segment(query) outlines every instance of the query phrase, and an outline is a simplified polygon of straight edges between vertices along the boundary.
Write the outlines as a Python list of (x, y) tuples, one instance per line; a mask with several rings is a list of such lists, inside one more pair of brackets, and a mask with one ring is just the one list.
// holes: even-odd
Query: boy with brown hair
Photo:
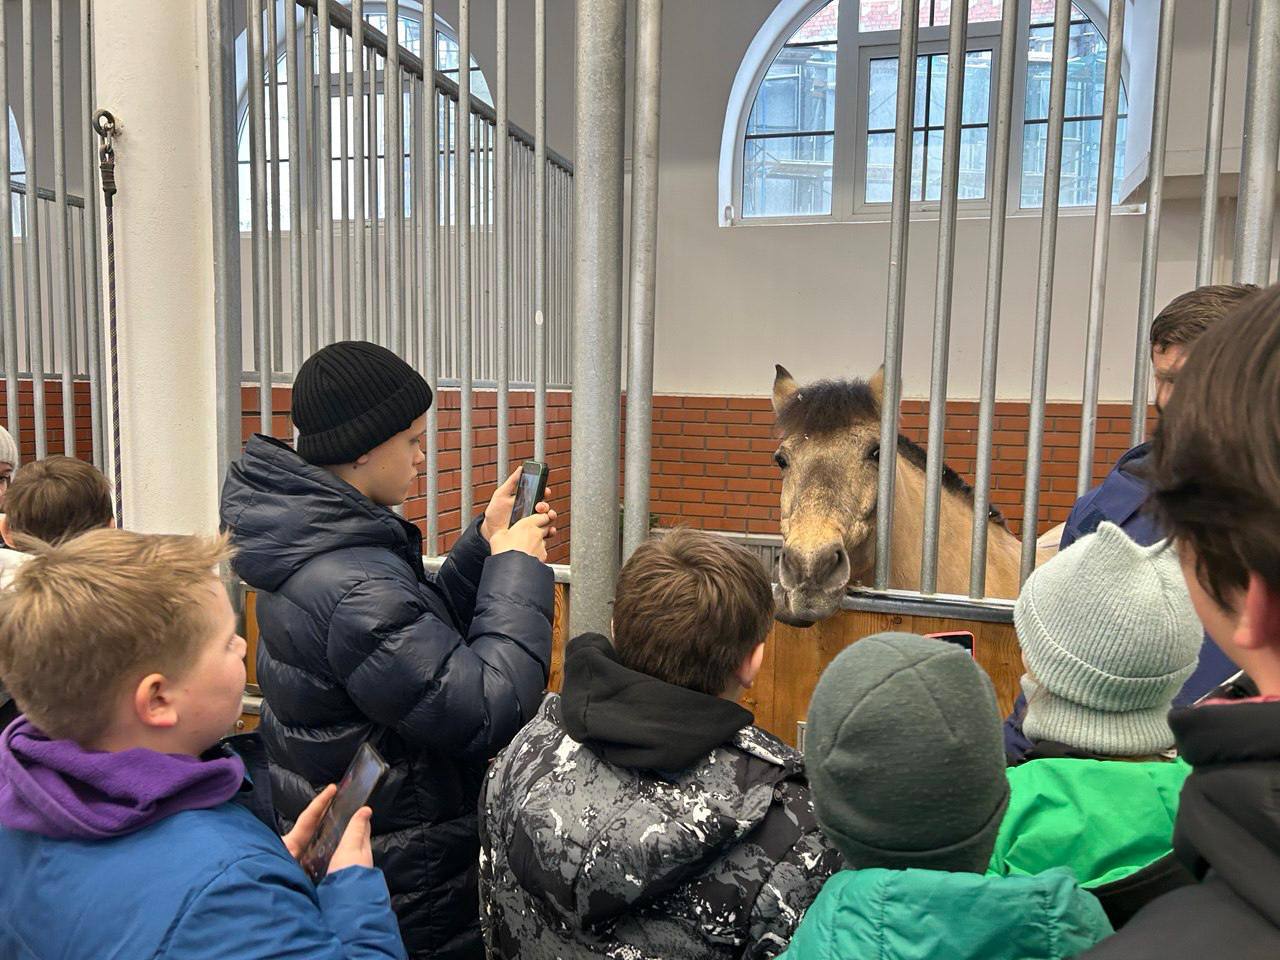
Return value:
[(1152, 500), (1158, 517), (1176, 546), (1193, 605), (1213, 640), (1253, 680), (1259, 695), (1236, 700), (1210, 699), (1198, 706), (1174, 710), (1169, 718), (1181, 755), (1194, 769), (1183, 788), (1173, 837), (1174, 852), (1200, 882), (1158, 899), (1140, 913), (1116, 936), (1087, 955), (1092, 957), (1167, 958), (1222, 956), (1236, 960), (1280, 956), (1280, 751), (1280, 287), (1272, 287), (1239, 308), (1229, 321), (1205, 333), (1181, 372), (1177, 390), (1165, 412), (1153, 445)]
[(710, 533), (678, 529), (640, 546), (624, 567), (616, 584), (613, 643), (601, 635), (582, 635), (567, 646), (563, 694), (547, 697), (540, 712), (493, 764), (482, 795), (481, 856), (482, 925), (489, 956), (503, 960), (613, 956), (685, 958), (768, 958), (782, 952), (805, 910), (841, 860), (819, 831), (799, 753), (753, 725), (753, 715), (735, 702), (759, 672), (774, 608), (769, 578), (750, 552)]
[(323, 790), (284, 841), (275, 833), (264, 761), (254, 736), (235, 738), (236, 748), (218, 743), (238, 717), (245, 678), (245, 644), (215, 567), (229, 556), (225, 541), (101, 530), (37, 553), (19, 570), (11, 587), (0, 594), (0, 666), (25, 714), (0, 735), (0, 857), (6, 876), (0, 887), (0, 956), (98, 959), (105, 956), (257, 958), (402, 958), (404, 954), (384, 880), (372, 865), (367, 807), (353, 818), (321, 884), (314, 886), (295, 859), (314, 832), (334, 789)]

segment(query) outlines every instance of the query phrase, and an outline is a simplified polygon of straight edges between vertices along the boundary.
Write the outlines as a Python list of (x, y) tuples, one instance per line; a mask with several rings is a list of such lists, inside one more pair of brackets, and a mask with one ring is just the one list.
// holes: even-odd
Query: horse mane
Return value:
[[(881, 414), (878, 399), (865, 380), (821, 380), (797, 389), (777, 415), (776, 428), (785, 435), (824, 436), (850, 429), (856, 422), (867, 420), (878, 422)], [(950, 466), (944, 463), (942, 473), (942, 488), (974, 505), (974, 489)], [(927, 454), (924, 448), (904, 435), (898, 434), (897, 451), (913, 466), (923, 472), (927, 469)], [(998, 508), (989, 505), (988, 514), (990, 520), (1007, 529), (1007, 520)]]

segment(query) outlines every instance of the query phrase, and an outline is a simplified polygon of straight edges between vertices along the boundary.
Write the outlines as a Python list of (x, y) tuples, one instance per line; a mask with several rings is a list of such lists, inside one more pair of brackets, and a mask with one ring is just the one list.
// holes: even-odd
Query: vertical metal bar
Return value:
[[(370, 299), (369, 312), (369, 337), (380, 344), (386, 343), (381, 324), (381, 281), (379, 247), (380, 196), (378, 182), (379, 146), (377, 121), (378, 113), (377, 55), (371, 48), (369, 54), (369, 115), (368, 119), (369, 153), (368, 161), (370, 216), (370, 234), (369, 243), (370, 265), (368, 289)], [(385, 130), (385, 91), (384, 87), (383, 114)]]
[[(631, 192), (630, 271), (629, 339), (625, 437), (623, 559), (629, 557), (648, 537), (653, 385), (653, 360), (655, 289), (656, 285), (662, 0), (638, 0), (637, 13)], [(539, 167), (540, 184), (545, 174), (545, 159)], [(545, 231), (545, 209), (540, 235)], [(545, 284), (545, 267), (540, 280)], [(539, 332), (545, 338), (545, 324)]]
[(510, 253), (510, 181), (511, 175), (508, 103), (508, 0), (497, 0), (496, 99), (495, 243), (497, 248), (496, 277), (496, 373), (497, 475), (501, 483), (510, 473), (510, 363), (509, 359), (511, 316)]
[(419, 358), (418, 344), (419, 334), (419, 307), (422, 290), (419, 255), (420, 250), (419, 233), (421, 221), (421, 138), (422, 128), (420, 86), (416, 78), (409, 74), (407, 78), (409, 103), (408, 170), (407, 188), (409, 197), (408, 210), (407, 245), (405, 249), (406, 264), (404, 278), (407, 300), (403, 321), (404, 339), (404, 358), (412, 365), (416, 365)]
[(610, 602), (619, 562), (619, 525), (617, 511), (619, 456), (622, 221), (625, 93), (625, 0), (576, 0), (575, 57), (575, 163), (579, 207), (591, 212), (577, 221), (574, 283), (581, 310), (575, 318), (575, 372), (573, 397), (571, 490), (573, 526), (570, 563), (574, 572), (573, 599), (570, 612), (572, 634), (609, 630)]
[(321, 335), (319, 298), (320, 248), (319, 232), (321, 228), (319, 179), (318, 116), (315, 104), (316, 98), (315, 68), (316, 52), (315, 14), (308, 8), (304, 15), (304, 60), (301, 77), (303, 93), (302, 116), (307, 122), (306, 144), (304, 149), (306, 162), (309, 166), (308, 175), (302, 180), (308, 216), (306, 234), (308, 276), (306, 284), (308, 303), (308, 322), (305, 330), (312, 350), (318, 349), (324, 342)]
[[(533, 295), (534, 337), (535, 460), (545, 461), (547, 424), (546, 325), (546, 89), (546, 0), (535, 0), (535, 119), (534, 188), (534, 244)], [(652, 64), (656, 78), (657, 62)], [(646, 7), (643, 3), (639, 9), (642, 13)]]
[(442, 119), (441, 132), (444, 139), (443, 163), (441, 189), (445, 242), (441, 244), (441, 261), (442, 305), (440, 346), (444, 375), (449, 378), (456, 378), (456, 369), (452, 349), (454, 336), (456, 309), (455, 284), (455, 255), (456, 192), (454, 188), (454, 175), (455, 153), (453, 139), (453, 117), (454, 101), (447, 96), (442, 99)]
[[(434, 394), (438, 391), (439, 275), (437, 269), (438, 179), (440, 167), (438, 133), (438, 99), (436, 88), (435, 0), (423, 0), (424, 123), (423, 140), (426, 168), (423, 180), (423, 202), (425, 214), (422, 263), (425, 273), (424, 311), (422, 323), (423, 371)], [(438, 496), (439, 492), (438, 431), (438, 400), (427, 410), (426, 453), (426, 517), (428, 553), (435, 556), (439, 549)]]
[(338, 257), (340, 261), (342, 281), (341, 294), (334, 309), (340, 309), (340, 323), (335, 322), (339, 340), (351, 339), (352, 293), (350, 178), (350, 148), (349, 113), (350, 109), (348, 52), (350, 45), (350, 35), (340, 30), (338, 34), (339, 50), (339, 149), (340, 215), (337, 219), (340, 226), (340, 247)]
[(270, 294), (272, 337), (272, 371), (284, 370), (283, 333), (282, 219), (280, 158), (279, 61), (277, 12), (277, 0), (267, 0), (267, 37), (266, 41), (267, 61), (267, 137), (269, 164), (270, 197)]
[(1061, 166), (1065, 105), (1071, 0), (1057, 0), (1055, 9), (1048, 122), (1034, 334), (1030, 418), (1025, 483), (1020, 577), (1023, 582), (1035, 566), (1047, 382), (1053, 288), (1060, 191)]
[[(354, 339), (364, 340), (368, 337), (366, 288), (367, 266), (365, 229), (365, 124), (364, 23), (363, 0), (352, 0), (352, 38), (354, 59), (352, 73), (352, 179), (355, 222), (354, 227), (355, 254), (353, 304)], [(374, 90), (370, 88), (370, 112), (374, 110)]]
[(288, 153), (290, 192), (290, 296), (292, 369), (296, 375), (304, 359), (303, 315), (304, 311), (303, 280), (302, 150), (301, 141), (301, 82), (299, 72), (296, 16), (290, 3), (285, 33), (286, 77), (286, 92), (288, 111)]
[[(898, 432), (898, 409), (901, 391), (901, 374), (909, 226), (916, 63), (918, 44), (919, 0), (904, 0), (901, 16), (897, 78), (894, 158), (881, 418), (881, 466), (878, 479), (877, 536), (875, 585), (878, 590), (888, 588), (891, 569), (891, 538), (896, 477), (896, 455)], [(582, 177), (580, 165), (575, 165), (575, 181)], [(578, 367), (575, 360), (575, 388)]]
[[(241, 384), (243, 373), (241, 264), (239, 213), (237, 122), (235, 0), (211, 0), (207, 8), (207, 24), (209, 33), (211, 182), (214, 205), (212, 221), (214, 282), (215, 380), (218, 442), (217, 467), (220, 479), (240, 454), (242, 430)], [(88, 0), (82, 0), (82, 25), (88, 25)], [(86, 193), (93, 182), (90, 163), (86, 163)], [(98, 375), (97, 357), (90, 353), (91, 376)], [(86, 196), (86, 212), (96, 204), (96, 199)], [(90, 260), (96, 260), (92, 246), (86, 245)], [(89, 112), (91, 103), (86, 95), (84, 111)], [(98, 334), (90, 336), (91, 345), (97, 342)], [(91, 33), (86, 33), (84, 42), (87, 47)]]
[(403, 280), (401, 269), (403, 205), (403, 125), (402, 116), (403, 96), (400, 70), (399, 19), (399, 0), (387, 0), (388, 20), (388, 55), (385, 62), (384, 87), (384, 109), (387, 149), (387, 211), (386, 228), (388, 244), (387, 252), (389, 349), (398, 354), (403, 354), (403, 330), (405, 319), (401, 307)]
[(470, 0), (459, 0), (458, 29), (458, 84), (459, 98), (456, 125), (457, 161), (456, 165), (459, 275), (459, 358), (461, 389), (460, 401), (461, 519), (464, 526), (469, 521), (474, 501), (474, 491), (472, 471), (473, 443), (472, 294), (470, 272), (471, 250), (470, 124), (471, 120), (470, 61)]
[(1091, 486), (1096, 432), (1105, 298), (1121, 75), (1120, 67), (1124, 25), (1124, 0), (1113, 0), (1110, 8), (1107, 41), (1108, 56), (1105, 71), (1102, 127), (1100, 140), (1090, 288), (1077, 486), (1077, 497), (1082, 497)]
[[(54, 183), (55, 187), (52, 240), (53, 252), (52, 294), (60, 303), (50, 302), (51, 312), (56, 318), (57, 346), (54, 352), (55, 368), (61, 370), (61, 401), (64, 455), (74, 457), (76, 452), (74, 386), (73, 295), (72, 280), (68, 267), (68, 214), (66, 180), (64, 92), (63, 69), (63, 4), (58, 0), (51, 5), (51, 54)], [(0, 175), (8, 176), (7, 168)], [(7, 125), (7, 115), (2, 121)]]
[(1003, 271), (1015, 67), (1019, 43), (1017, 31), (1018, 4), (1006, 3), (1003, 10), (997, 86), (990, 224), (987, 266), (975, 485), (970, 564), (970, 597), (982, 598), (986, 591), (986, 570), (990, 501), (992, 440), (995, 421), (995, 402)]
[[(1254, 0), (1246, 87), (1244, 123), (1235, 255), (1235, 279), (1237, 283), (1268, 284), (1276, 193), (1276, 173), (1277, 151), (1280, 144), (1280, 103), (1275, 95), (1280, 83), (1280, 0)], [(1157, 98), (1161, 89), (1157, 82)]]
[[(106, 462), (103, 438), (102, 399), (103, 379), (100, 359), (101, 331), (99, 284), (96, 171), (95, 156), (90, 141), (85, 141), (81, 150), (82, 180), (85, 203), (83, 220), (84, 272), (83, 298), (86, 321), (86, 359), (90, 384), (90, 411), (93, 460), (100, 469)], [(94, 107), (93, 100), (92, 23), (89, 0), (80, 0), (81, 131), (88, 131)], [(236, 187), (233, 145), (232, 160), (230, 167), (232, 190)], [(16, 371), (15, 367), (13, 400), (15, 404), (13, 420), (16, 427)], [(6, 109), (0, 96), (0, 116), (7, 116)], [(235, 398), (237, 424), (239, 413), (239, 394)], [(0, 163), (0, 171), (7, 173), (9, 166)], [(238, 277), (239, 262), (237, 249), (235, 268)], [(9, 230), (10, 219), (0, 216)], [(16, 329), (13, 349), (16, 355)], [(6, 340), (6, 358), (10, 348)], [(234, 204), (229, 204), (235, 217)], [(237, 365), (237, 385), (240, 370)]]
[(1196, 287), (1212, 284), (1215, 240), (1216, 234), (1226, 89), (1226, 78), (1229, 56), (1231, 0), (1216, 0), (1215, 7), (1205, 155), (1205, 177), (1203, 190), (1197, 260)]
[(260, 432), (268, 435), (272, 433), (271, 331), (268, 302), (269, 266), (265, 233), (267, 226), (267, 202), (266, 193), (264, 91), (263, 0), (248, 0), (249, 35), (248, 104), (248, 121), (250, 137), (251, 245), (253, 264), (252, 284), (253, 324), (260, 407)]
[(968, 14), (968, 0), (953, 0), (950, 20), (939, 223), (927, 452), (921, 567), (921, 592), (936, 593), (942, 479), (954, 272), (955, 234), (958, 203), (960, 148)]
[(36, 457), (42, 460), (47, 454), (44, 344), (44, 314), (42, 300), (40, 261), (40, 235), (38, 205), (38, 161), (37, 116), (35, 102), (35, 44), (32, 0), (22, 0), (23, 62), (24, 149), (26, 162), (24, 254), (25, 303), (30, 349), (29, 356), (33, 387)]
[[(1135, 349), (1135, 368), (1130, 433), (1132, 446), (1140, 443), (1145, 434), (1149, 395), (1149, 376), (1150, 360), (1149, 331), (1155, 311), (1154, 302), (1157, 271), (1173, 52), (1173, 36), (1176, 0), (1162, 0), (1158, 36), (1149, 169), (1149, 184), (1140, 275), (1139, 320)], [(1270, 258), (1277, 146), (1280, 141), (1280, 113), (1271, 95), (1280, 79), (1280, 0), (1259, 0), (1258, 11), (1268, 6), (1277, 14), (1271, 22), (1274, 34), (1268, 42), (1274, 52), (1273, 65), (1275, 69), (1262, 112), (1272, 117), (1270, 147), (1265, 177), (1270, 183), (1269, 190), (1260, 183), (1252, 185), (1267, 195), (1266, 215), (1259, 221), (1259, 229), (1266, 227), (1265, 245), (1261, 247), (1261, 283), (1265, 284)], [(1242, 160), (1241, 193), (1245, 206), (1252, 202), (1247, 160)], [(1246, 96), (1245, 136), (1250, 137), (1249, 100)], [(1243, 223), (1247, 213), (1237, 219)]]
[[(15, 284), (16, 276), (14, 257), (14, 220), (10, 174), (12, 161), (9, 141), (8, 46), (6, 18), (0, 7), (0, 122), (4, 127), (0, 140), (0, 228), (4, 231), (0, 239), (0, 320), (4, 357), (6, 412), (6, 426), (16, 443), (20, 443), (18, 389), (19, 367)], [(86, 177), (86, 195), (93, 180)], [(82, 8), (87, 0), (81, 0)], [(95, 453), (99, 449), (95, 441)]]
[(490, 379), (491, 367), (489, 356), (491, 341), (488, 332), (490, 313), (488, 260), (489, 254), (488, 225), (488, 166), (485, 161), (488, 142), (488, 124), (478, 115), (475, 119), (475, 130), (478, 140), (476, 150), (477, 214), (477, 266), (479, 302), (479, 319), (477, 337), (481, 349), (480, 365), (483, 379)]
[(332, 138), (331, 134), (332, 102), (331, 20), (328, 0), (321, 0), (317, 4), (319, 14), (318, 27), (319, 84), (316, 94), (314, 107), (317, 112), (318, 126), (317, 159), (319, 169), (318, 190), (320, 194), (320, 212), (319, 235), (320, 265), (317, 283), (320, 287), (320, 330), (324, 344), (333, 343), (335, 338), (334, 229), (332, 179)]

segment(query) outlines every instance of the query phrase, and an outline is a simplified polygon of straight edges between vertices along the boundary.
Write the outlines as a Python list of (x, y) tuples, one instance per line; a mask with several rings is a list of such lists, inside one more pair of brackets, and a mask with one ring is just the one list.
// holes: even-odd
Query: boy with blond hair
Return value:
[(245, 643), (215, 569), (229, 555), (224, 541), (100, 530), (37, 553), (19, 569), (10, 588), (0, 594), (0, 668), (24, 713), (0, 735), (0, 862), (6, 866), (0, 889), (0, 956), (96, 960), (106, 956), (320, 959), (405, 957), (382, 875), (372, 868), (367, 807), (353, 818), (322, 882), (315, 886), (294, 859), (313, 835), (334, 788), (323, 790), (283, 841), (274, 831), (266, 770), (254, 736), (236, 738), (236, 747), (218, 744), (238, 717), (245, 678)]

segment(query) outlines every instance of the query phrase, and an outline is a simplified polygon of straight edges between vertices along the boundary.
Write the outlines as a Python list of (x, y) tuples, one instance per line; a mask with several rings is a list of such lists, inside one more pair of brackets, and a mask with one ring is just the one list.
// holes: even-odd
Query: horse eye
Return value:
[(774, 456), (774, 461), (780, 469), (785, 470), (789, 467), (789, 461), (785, 454), (781, 451), (777, 451)]
[(874, 462), (878, 462), (880, 457), (880, 444), (875, 442), (869, 449), (867, 453), (867, 459)]

